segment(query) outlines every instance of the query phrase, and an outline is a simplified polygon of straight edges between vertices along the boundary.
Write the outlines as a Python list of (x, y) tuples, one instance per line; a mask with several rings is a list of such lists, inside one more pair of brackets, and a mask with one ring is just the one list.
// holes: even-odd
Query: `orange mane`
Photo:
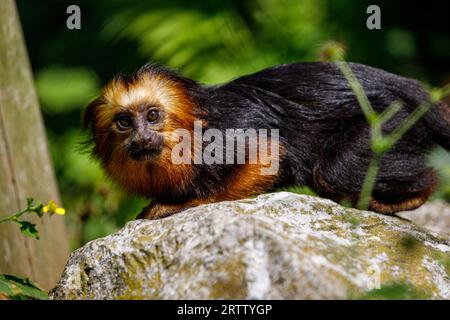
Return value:
[[(122, 76), (115, 77), (104, 89), (101, 95), (88, 106), (85, 116), (85, 123), (91, 126), (95, 143), (94, 154), (100, 159), (105, 170), (110, 177), (129, 192), (148, 197), (157, 197), (165, 194), (180, 195), (189, 188), (195, 174), (193, 165), (187, 164), (173, 164), (171, 160), (171, 150), (179, 141), (179, 136), (173, 132), (180, 128), (187, 129), (192, 135), (199, 108), (186, 93), (183, 83), (177, 81), (166, 74), (150, 68), (140, 72), (131, 79), (126, 79)], [(166, 116), (163, 121), (162, 129), (157, 130), (164, 138), (163, 149), (157, 160), (151, 163), (147, 163), (132, 161), (121, 147), (119, 141), (112, 128), (115, 115), (120, 112), (129, 109), (135, 109), (144, 103), (154, 105), (164, 110)]]

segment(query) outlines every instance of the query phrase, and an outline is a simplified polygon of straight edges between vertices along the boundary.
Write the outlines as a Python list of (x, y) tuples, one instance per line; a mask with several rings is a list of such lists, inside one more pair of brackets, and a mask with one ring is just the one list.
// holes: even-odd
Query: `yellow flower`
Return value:
[(66, 212), (64, 208), (56, 208), (55, 213), (55, 214), (60, 215), (65, 215), (65, 211)]
[(42, 208), (43, 213), (48, 213), (51, 215), (56, 214), (61, 215), (65, 215), (65, 209), (61, 207), (58, 207), (56, 203), (52, 200), (50, 200), (48, 204)]

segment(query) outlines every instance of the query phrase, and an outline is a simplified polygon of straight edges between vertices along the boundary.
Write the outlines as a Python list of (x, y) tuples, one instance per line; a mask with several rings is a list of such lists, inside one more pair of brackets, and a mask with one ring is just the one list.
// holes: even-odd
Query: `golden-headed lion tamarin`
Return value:
[[(319, 194), (337, 201), (345, 200), (356, 203), (372, 154), (369, 143), (370, 129), (353, 92), (336, 65), (324, 62), (281, 65), (239, 78), (221, 86), (204, 86), (160, 66), (147, 64), (130, 77), (118, 75), (104, 89), (101, 95), (88, 106), (84, 116), (85, 125), (91, 129), (94, 146), (93, 152), (111, 178), (128, 191), (153, 200), (141, 213), (141, 218), (160, 218), (198, 204), (244, 198), (291, 185), (309, 185)], [(425, 164), (425, 155), (436, 143), (450, 150), (450, 110), (444, 103), (433, 106), (422, 119), (411, 128), (383, 158), (370, 203), (370, 209), (384, 214), (416, 208), (426, 200), (436, 187), (436, 176)], [(202, 134), (212, 128), (227, 135), (229, 129), (251, 129), (278, 130), (279, 137), (269, 136), (267, 140), (272, 143), (269, 152), (257, 154), (257, 161), (231, 162), (196, 161), (195, 155), (207, 148), (207, 141), (182, 152), (190, 161), (174, 164), (173, 152), (181, 140), (176, 131), (181, 128), (195, 136), (195, 124), (200, 121)], [(390, 132), (406, 119), (420, 103), (428, 99), (428, 94), (417, 81), (397, 76), (381, 70), (358, 64), (349, 64), (362, 85), (375, 111), (382, 112), (394, 101), (402, 101), (402, 108), (383, 128), (383, 132)], [(271, 164), (269, 158), (276, 153), (279, 161), (276, 172), (262, 175), (262, 170)], [(249, 139), (245, 143), (245, 160), (249, 160)], [(239, 157), (239, 152), (232, 147), (232, 161)], [(256, 140), (260, 143), (264, 137), (258, 134)], [(229, 159), (229, 149), (222, 155)], [(213, 156), (221, 152), (215, 149)]]

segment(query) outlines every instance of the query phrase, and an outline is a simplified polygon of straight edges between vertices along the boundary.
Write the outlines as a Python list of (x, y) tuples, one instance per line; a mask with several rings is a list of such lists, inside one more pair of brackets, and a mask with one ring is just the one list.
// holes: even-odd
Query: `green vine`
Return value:
[[(65, 215), (65, 209), (57, 206), (55, 202), (52, 199), (46, 206), (42, 203), (37, 203), (35, 204), (33, 199), (29, 198), (27, 201), (27, 206), (26, 208), (6, 217), (0, 219), (0, 224), (10, 222), (18, 224), (21, 232), (28, 237), (39, 240), (39, 234), (35, 224), (27, 220), (23, 220), (22, 216), (28, 213), (31, 214), (35, 214), (40, 218), (47, 214), (50, 216), (54, 214), (61, 215)], [(0, 274), (0, 299), (12, 299), (16, 300), (29, 299), (47, 299), (48, 295), (44, 290), (27, 278), (23, 279), (12, 275), (4, 274)]]

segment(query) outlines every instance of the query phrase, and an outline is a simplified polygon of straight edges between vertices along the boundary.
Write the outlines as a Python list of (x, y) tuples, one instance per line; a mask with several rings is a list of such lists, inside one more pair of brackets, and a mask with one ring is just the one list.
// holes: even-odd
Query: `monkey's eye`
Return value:
[(157, 109), (153, 109), (149, 111), (147, 115), (147, 120), (150, 122), (154, 122), (158, 120), (160, 115), (158, 110)]
[(131, 126), (132, 122), (130, 118), (126, 115), (121, 114), (123, 115), (117, 115), (115, 122), (116, 120), (116, 125), (119, 130), (123, 131), (128, 130)]

